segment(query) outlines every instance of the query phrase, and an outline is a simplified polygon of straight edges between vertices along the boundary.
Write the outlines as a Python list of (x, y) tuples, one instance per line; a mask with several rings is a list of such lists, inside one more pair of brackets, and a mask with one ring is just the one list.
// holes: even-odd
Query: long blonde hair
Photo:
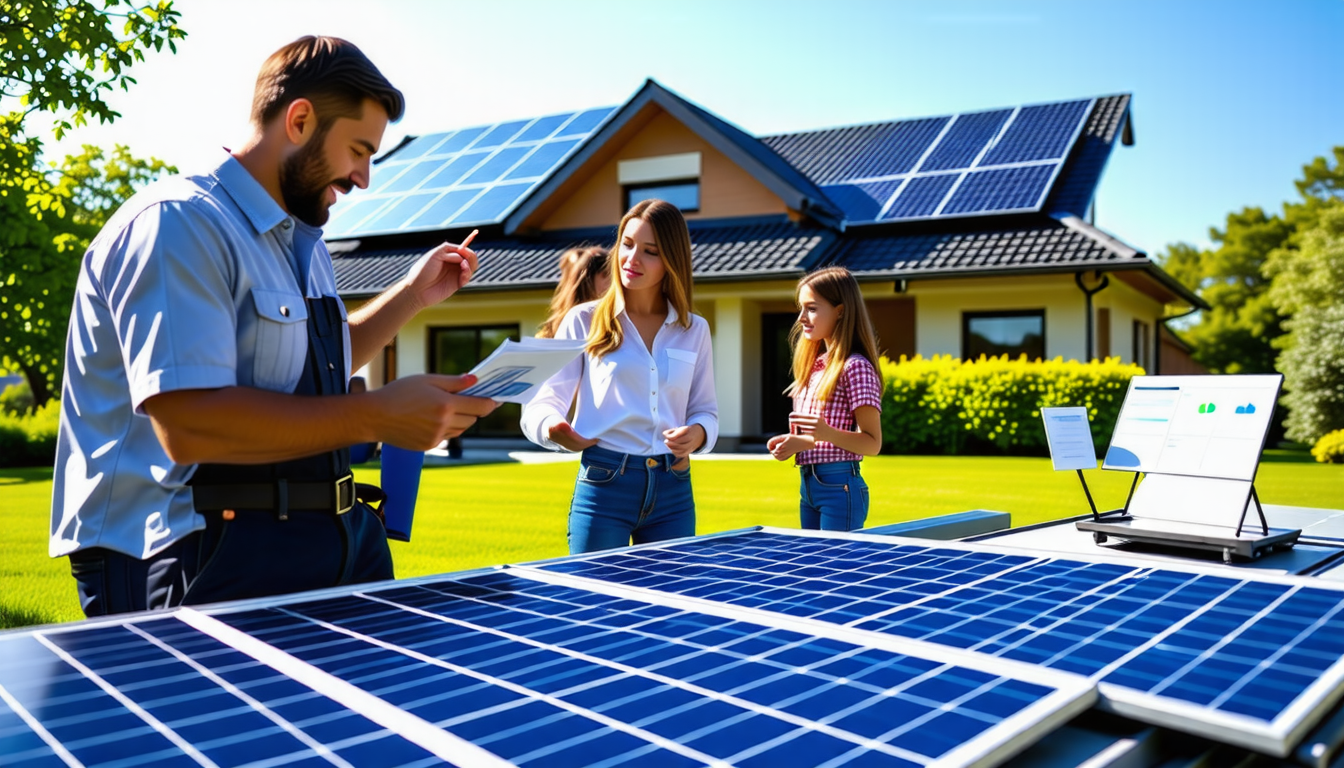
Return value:
[[(826, 363), (814, 398), (821, 401), (829, 400), (851, 354), (860, 354), (878, 369), (877, 339), (857, 281), (845, 267), (832, 266), (820, 269), (804, 276), (796, 286), (795, 301), (801, 307), (800, 294), (803, 287), (809, 287), (815, 295), (841, 310), (830, 338), (826, 340)], [(786, 396), (797, 394), (807, 387), (822, 344), (821, 340), (809, 340), (803, 336), (801, 317), (790, 331), (789, 339), (793, 352), (793, 381), (785, 391)]]
[(665, 268), (661, 289), (664, 296), (678, 314), (678, 324), (685, 328), (691, 327), (692, 299), (692, 249), (688, 229), (680, 210), (670, 203), (656, 199), (647, 199), (638, 203), (625, 214), (618, 227), (616, 242), (609, 253), (608, 266), (612, 279), (610, 288), (599, 302), (594, 312), (585, 351), (597, 359), (620, 347), (624, 334), (617, 317), (618, 306), (624, 305), (624, 292), (620, 277), (619, 253), (625, 229), (630, 220), (639, 219), (651, 225), (656, 245)]
[(573, 306), (600, 298), (595, 285), (598, 276), (608, 271), (608, 250), (600, 247), (588, 246), (567, 249), (560, 258), (560, 268), (561, 276), (549, 306), (549, 315), (539, 328), (536, 337), (553, 338), (561, 322)]

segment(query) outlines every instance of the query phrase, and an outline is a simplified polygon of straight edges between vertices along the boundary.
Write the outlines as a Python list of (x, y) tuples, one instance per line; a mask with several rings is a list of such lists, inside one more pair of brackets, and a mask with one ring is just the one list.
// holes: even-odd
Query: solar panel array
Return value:
[(616, 108), (608, 107), (419, 136), (374, 166), (368, 189), (355, 191), (332, 208), (332, 216), (323, 232), (328, 239), (484, 225), (500, 221), (607, 121)]
[(1305, 579), (1041, 556), (983, 544), (920, 542), (863, 535), (757, 531), (658, 544), (505, 569), (0, 633), (0, 762), (7, 766), (406, 766), (731, 765), (902, 766), (997, 764), (1098, 701), (1122, 714), (1276, 754), (1285, 755), (1344, 690), (1344, 589)]
[(755, 615), (782, 615), (946, 646), (1076, 674), (1099, 683), (1102, 696), (1124, 713), (1163, 725), (1183, 723), (1189, 730), (1284, 755), (1317, 715), (1344, 691), (1344, 590), (1308, 580), (1155, 568), (1145, 565), (1035, 557), (962, 544), (933, 547), (858, 537), (833, 538), (779, 533), (756, 533), (612, 553), (548, 565), (544, 570), (735, 607)]
[[(826, 167), (821, 189), (844, 210), (848, 223), (945, 218), (993, 213), (1038, 212), (1089, 114), (1095, 100), (1079, 100), (900, 122), (856, 147), (856, 158), (840, 167)], [(805, 135), (787, 137), (802, 153), (807, 151)]]
[(619, 765), (864, 766), (962, 765), (1006, 756), (1093, 702), (1092, 687), (1051, 673), (1021, 675), (901, 640), (909, 653), (527, 579), (512, 571), (427, 580), (327, 598), (115, 621), (0, 636), (0, 753), (6, 766), (89, 765), (430, 765), (615, 766)]

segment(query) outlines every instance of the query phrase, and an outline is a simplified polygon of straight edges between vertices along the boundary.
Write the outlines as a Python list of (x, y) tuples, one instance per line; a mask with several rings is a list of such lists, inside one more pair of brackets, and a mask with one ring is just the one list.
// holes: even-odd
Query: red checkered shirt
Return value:
[[(825, 355), (818, 357), (814, 364), (807, 386), (793, 396), (793, 411), (822, 416), (826, 423), (837, 430), (854, 431), (856, 424), (854, 412), (858, 407), (868, 405), (881, 410), (883, 385), (872, 363), (861, 355), (855, 354), (849, 357), (829, 400), (822, 402), (813, 397), (820, 384), (826, 361)], [(794, 463), (801, 465), (862, 460), (862, 456), (845, 450), (825, 441), (816, 441), (816, 447), (796, 454)]]

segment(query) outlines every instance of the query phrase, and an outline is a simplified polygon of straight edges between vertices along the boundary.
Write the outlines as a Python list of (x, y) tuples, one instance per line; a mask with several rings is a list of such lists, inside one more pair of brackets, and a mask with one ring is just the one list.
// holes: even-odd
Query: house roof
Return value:
[[(887, 122), (757, 138), (650, 80), (624, 105), (613, 110), (589, 110), (563, 120), (589, 119), (592, 128), (480, 242), (481, 266), (467, 291), (553, 287), (558, 280), (558, 257), (568, 248), (587, 244), (610, 245), (615, 228), (522, 235), (518, 226), (647, 106), (656, 104), (779, 195), (789, 207), (806, 214), (801, 222), (782, 217), (691, 222), (695, 275), (698, 280), (753, 280), (794, 277), (823, 264), (843, 264), (864, 280), (1106, 270), (1136, 270), (1149, 274), (1171, 294), (1198, 308), (1205, 304), (1145, 255), (1082, 220), (1117, 138), (1131, 144), (1128, 94), (963, 115)], [(861, 227), (848, 227), (846, 218), (857, 215), (871, 221), (896, 198), (895, 189), (916, 176), (922, 164), (946, 145), (957, 151), (955, 142), (943, 142), (959, 122), (980, 132), (979, 159), (998, 157), (994, 162), (1051, 168), (1043, 206), (1010, 216), (973, 216), (945, 223), (936, 218), (922, 222), (880, 221)], [(348, 297), (367, 296), (382, 291), (402, 277), (424, 249), (385, 236), (333, 243), (339, 291)], [(1030, 151), (1020, 132), (1048, 123), (1054, 127), (1042, 132), (1059, 158), (1013, 161), (1013, 152)], [(970, 162), (941, 159), (929, 173), (951, 172), (966, 178), (977, 171)], [(519, 122), (512, 141), (527, 144), (545, 118)], [(424, 141), (406, 141), (400, 151), (414, 152), (421, 145), (447, 146), (459, 132)], [(863, 181), (875, 168), (901, 177)], [(568, 128), (558, 128), (539, 141), (555, 142)], [(982, 144), (990, 128), (999, 131), (990, 143)]]
[[(836, 234), (822, 227), (798, 227), (780, 216), (726, 226), (705, 226), (692, 228), (694, 274), (697, 280), (760, 279), (767, 276), (796, 277), (814, 266), (835, 244)], [(481, 266), (466, 290), (553, 288), (559, 279), (559, 257), (568, 248), (589, 245), (610, 245), (615, 229), (536, 238), (509, 238), (481, 243), (477, 249)], [(395, 248), (390, 249), (333, 254), (338, 290), (342, 296), (357, 297), (375, 295), (402, 278), (426, 248)]]

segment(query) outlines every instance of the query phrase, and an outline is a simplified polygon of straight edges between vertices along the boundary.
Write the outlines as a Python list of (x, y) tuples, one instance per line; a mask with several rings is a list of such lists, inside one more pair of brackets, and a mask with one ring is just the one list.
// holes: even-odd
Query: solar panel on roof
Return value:
[[(847, 222), (912, 220), (1040, 210), (1092, 108), (1094, 100), (1081, 100), (935, 118), (820, 132), (831, 137), (818, 145), (805, 134), (767, 139), (782, 155), (803, 168), (846, 213)], [(856, 186), (897, 181), (875, 211), (854, 191)], [(823, 151), (842, 156), (832, 159), (813, 157)]]
[(1001, 759), (1091, 703), (1095, 693), (1066, 676), (1030, 675), (1024, 680), (932, 648), (915, 655), (527, 579), (507, 571), (369, 588), (341, 596), (280, 598), (268, 606), (221, 608), (0, 635), (0, 752), (9, 764), (97, 764), (120, 760), (127, 765), (435, 765), (740, 765), (957, 765)]
[(1344, 680), (1344, 588), (1329, 588), (1301, 579), (1155, 568), (1148, 565), (1030, 557), (967, 543), (914, 544), (867, 537), (763, 532), (621, 551), (540, 566), (545, 570), (749, 610), (801, 618), (932, 643), (1077, 674), (1099, 682), (1105, 701), (1129, 716), (1284, 755), (1324, 711)]
[[(615, 110), (610, 107), (465, 129), (417, 138), (375, 164), (369, 189), (355, 191), (335, 205), (324, 234), (329, 239), (437, 229), (462, 224), (487, 224), (499, 221), (587, 140)], [(421, 196), (432, 193), (433, 204)]]

